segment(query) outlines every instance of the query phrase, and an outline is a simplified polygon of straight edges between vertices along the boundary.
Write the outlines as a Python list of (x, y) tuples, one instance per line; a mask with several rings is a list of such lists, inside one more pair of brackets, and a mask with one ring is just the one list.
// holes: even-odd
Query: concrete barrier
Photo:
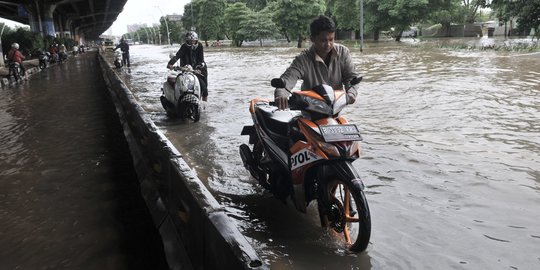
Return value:
[(115, 105), (128, 143), (140, 183), (142, 195), (152, 215), (153, 220), (162, 237), (165, 251), (170, 268), (179, 269), (267, 269), (254, 249), (234, 225), (221, 206), (198, 178), (196, 174), (182, 158), (181, 154), (157, 128), (151, 119), (138, 103), (131, 92), (113, 70), (111, 64), (99, 53), (98, 58), (103, 72), (103, 76)]

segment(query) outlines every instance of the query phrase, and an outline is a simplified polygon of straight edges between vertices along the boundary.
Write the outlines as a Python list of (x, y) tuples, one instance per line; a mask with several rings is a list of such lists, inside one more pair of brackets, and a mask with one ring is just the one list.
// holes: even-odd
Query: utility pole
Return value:
[(194, 25), (195, 24), (194, 21), (193, 6), (193, 0), (190, 4), (191, 10), (191, 24), (192, 22), (191, 30), (193, 31), (197, 30), (196, 29)]
[(166, 29), (167, 33), (168, 44), (171, 45), (172, 45), (170, 39), (170, 31), (168, 26), (167, 17), (164, 15), (159, 6), (154, 6), (158, 8), (165, 22)]
[(363, 0), (360, 0), (360, 51), (363, 52), (363, 40), (364, 32), (363, 34), (364, 26), (364, 21), (363, 14), (364, 16), (363, 7)]
[(4, 29), (6, 25), (7, 24), (3, 23), (2, 30), (0, 32), (0, 57), (1, 55), (0, 60), (0, 65), (2, 68), (5, 64), (4, 61), (2, 45), (1, 37), (2, 37), (4, 30)]

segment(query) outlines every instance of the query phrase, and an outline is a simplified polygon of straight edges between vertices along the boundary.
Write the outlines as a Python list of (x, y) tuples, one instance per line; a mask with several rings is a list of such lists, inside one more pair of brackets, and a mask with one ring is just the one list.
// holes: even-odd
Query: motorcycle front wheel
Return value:
[(194, 122), (198, 122), (200, 119), (200, 108), (198, 104), (187, 102), (183, 102), (177, 106), (177, 116), (183, 119), (188, 119)]
[(39, 67), (41, 70), (45, 69), (47, 64), (45, 63), (47, 62), (41, 61), (39, 63)]
[[(321, 220), (324, 226), (329, 227), (338, 237), (342, 241), (348, 246), (350, 251), (355, 252), (362, 252), (368, 247), (371, 231), (371, 225), (370, 214), (368, 204), (364, 194), (358, 183), (350, 179), (332, 179), (326, 183), (326, 198), (319, 203), (319, 211), (321, 215)], [(324, 207), (321, 203), (327, 204)], [(326, 210), (321, 209), (323, 206)]]
[(186, 105), (186, 116), (194, 122), (198, 122), (200, 119), (200, 108), (198, 104), (195, 104), (191, 103)]

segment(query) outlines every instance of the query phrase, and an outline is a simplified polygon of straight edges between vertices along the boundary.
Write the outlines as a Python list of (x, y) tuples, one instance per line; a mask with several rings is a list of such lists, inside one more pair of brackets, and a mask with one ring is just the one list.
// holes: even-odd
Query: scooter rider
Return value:
[(129, 44), (125, 40), (123, 37), (120, 41), (120, 45), (119, 43), (115, 48), (114, 51), (119, 48), (122, 52), (123, 64), (126, 65), (128, 66), (126, 67), (130, 67), (129, 47)]
[(13, 43), (11, 46), (11, 48), (7, 55), (8, 60), (12, 62), (16, 62), (19, 63), (20, 68), (21, 72), (21, 77), (25, 78), (25, 69), (23, 63), (23, 62), (25, 59), (24, 55), (19, 51), (19, 44), (17, 43)]
[(167, 69), (172, 69), (173, 65), (180, 59), (180, 66), (183, 67), (189, 65), (196, 70), (200, 70), (201, 74), (195, 73), (199, 80), (201, 88), (202, 100), (207, 101), (208, 92), (207, 83), (207, 68), (204, 60), (204, 56), (203, 47), (202, 43), (198, 42), (198, 36), (196, 32), (192, 31), (188, 31), (185, 36), (185, 43), (181, 45), (175, 56), (171, 58), (167, 65)]
[(298, 55), (284, 73), (280, 77), (285, 83), (285, 88), (277, 88), (274, 93), (276, 106), (280, 109), (284, 109), (288, 108), (288, 102), (289, 90), (293, 88), (299, 79), (303, 80), (300, 90), (310, 89), (321, 84), (326, 84), (335, 89), (341, 89), (345, 86), (347, 94), (347, 103), (351, 104), (355, 102), (357, 93), (358, 84), (351, 87), (347, 88), (348, 83), (359, 74), (355, 72), (355, 67), (347, 47), (334, 43), (336, 27), (332, 19), (323, 15), (321, 15), (310, 23), (310, 39), (313, 43), (311, 47), (305, 50)]

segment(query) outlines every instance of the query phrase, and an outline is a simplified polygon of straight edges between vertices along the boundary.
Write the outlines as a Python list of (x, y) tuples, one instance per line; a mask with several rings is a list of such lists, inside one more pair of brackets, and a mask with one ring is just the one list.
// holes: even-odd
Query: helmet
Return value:
[(197, 47), (198, 40), (198, 36), (196, 32), (192, 31), (188, 31), (185, 36), (185, 40), (186, 44), (194, 49)]
[(19, 44), (17, 43), (13, 43), (11, 46), (12, 48), (19, 49)]

